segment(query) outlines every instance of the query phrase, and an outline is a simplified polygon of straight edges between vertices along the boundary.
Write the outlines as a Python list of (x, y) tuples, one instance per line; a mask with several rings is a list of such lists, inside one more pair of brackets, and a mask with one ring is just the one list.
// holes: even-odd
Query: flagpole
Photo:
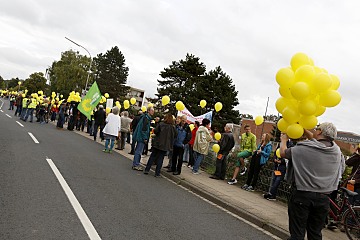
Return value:
[[(267, 103), (264, 117), (266, 118), (267, 110), (268, 108), (269, 98), (268, 96)], [(264, 118), (263, 127), (262, 125), (261, 135), (260, 135), (262, 138), (265, 123), (265, 119)], [(260, 141), (261, 143), (261, 140)]]

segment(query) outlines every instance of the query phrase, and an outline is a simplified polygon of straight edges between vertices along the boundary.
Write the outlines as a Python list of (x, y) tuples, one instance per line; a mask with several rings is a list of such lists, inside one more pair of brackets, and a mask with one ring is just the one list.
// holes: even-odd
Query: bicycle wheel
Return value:
[(352, 207), (353, 212), (354, 210), (354, 215), (350, 209), (346, 210), (343, 216), (343, 223), (345, 231), (349, 239), (353, 240), (358, 239), (360, 239), (360, 207)]

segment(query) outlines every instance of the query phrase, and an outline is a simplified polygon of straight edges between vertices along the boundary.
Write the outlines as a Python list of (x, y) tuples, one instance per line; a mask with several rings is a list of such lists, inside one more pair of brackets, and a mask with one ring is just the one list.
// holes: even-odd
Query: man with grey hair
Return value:
[(121, 115), (121, 133), (120, 138), (118, 141), (117, 148), (115, 149), (119, 150), (123, 150), (125, 146), (125, 142), (127, 134), (128, 133), (130, 132), (130, 125), (132, 121), (133, 120), (128, 117), (128, 111), (123, 111)]
[(331, 123), (326, 122), (321, 124), (312, 132), (304, 129), (304, 133), (308, 140), (298, 142), (297, 145), (291, 148), (287, 148), (286, 143), (289, 137), (285, 134), (281, 135), (280, 151), (281, 157), (289, 159), (289, 167), (288, 172), (291, 177), (290, 181), (292, 188), (290, 200), (288, 204), (289, 228), (291, 235), (289, 239), (304, 239), (306, 231), (308, 239), (322, 239), (321, 231), (325, 223), (325, 220), (329, 210), (329, 200), (327, 195), (337, 189), (340, 177), (344, 168), (344, 158), (337, 144), (333, 141), (337, 135), (336, 127)]
[(234, 138), (232, 132), (233, 128), (233, 124), (227, 123), (224, 128), (225, 132), (222, 134), (221, 139), (219, 145), (220, 145), (220, 149), (217, 156), (216, 163), (216, 170), (214, 174), (210, 176), (210, 178), (218, 180), (220, 179), (223, 180), (225, 179), (227, 165), (226, 160), (227, 162), (227, 157), (230, 152), (233, 148), (235, 144)]

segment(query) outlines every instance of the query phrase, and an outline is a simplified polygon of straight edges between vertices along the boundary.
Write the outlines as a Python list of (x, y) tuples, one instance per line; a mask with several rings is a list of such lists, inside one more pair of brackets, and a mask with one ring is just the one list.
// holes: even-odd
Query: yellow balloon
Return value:
[(298, 111), (295, 107), (289, 106), (283, 110), (282, 116), (289, 124), (294, 123), (299, 121), (300, 117), (300, 115)]
[(293, 70), (290, 68), (282, 68), (277, 72), (276, 76), (276, 80), (280, 87), (291, 87), (293, 84), (295, 80), (295, 78)]
[(257, 125), (261, 125), (264, 121), (264, 120), (263, 116), (257, 116), (255, 119), (255, 124)]
[(130, 101), (130, 102), (133, 106), (136, 102), (136, 99), (135, 98), (131, 98)]
[(129, 100), (124, 100), (123, 105), (125, 109), (128, 109), (130, 106)]
[(292, 99), (293, 97), (291, 93), (290, 88), (286, 87), (279, 87), (279, 92), (282, 97)]
[(299, 68), (304, 65), (310, 65), (311, 63), (310, 59), (309, 58), (306, 54), (302, 53), (296, 53), (292, 58), (290, 63), (293, 70), (295, 71)]
[(205, 100), (201, 100), (200, 103), (201, 108), (204, 108), (206, 106), (207, 102)]
[(290, 127), (287, 128), (287, 132), (286, 132), (289, 137), (289, 138), (293, 139), (297, 139), (301, 137), (303, 135), (304, 131), (303, 127), (300, 125), (295, 123), (288, 126)]
[(111, 112), (111, 108), (110, 107), (106, 107), (106, 112), (107, 114)]
[(281, 132), (286, 133), (287, 129), (289, 125), (288, 121), (287, 123), (286, 120), (283, 118), (282, 118), (278, 121), (277, 126), (278, 128)]
[(148, 108), (150, 108), (154, 106), (152, 103), (148, 103)]
[(218, 153), (220, 149), (220, 146), (218, 144), (214, 144), (212, 147), (212, 150), (216, 153)]
[(286, 98), (282, 97), (278, 98), (275, 104), (276, 108), (279, 113), (282, 113), (285, 108), (289, 105), (292, 105), (290, 100)]
[(221, 138), (221, 134), (218, 132), (217, 131), (214, 135), (214, 138), (219, 141)]
[(308, 116), (314, 115), (317, 109), (317, 105), (315, 101), (311, 99), (307, 99), (305, 100), (300, 102), (299, 105), (298, 109), (300, 114)]
[(161, 102), (162, 100), (162, 105), (164, 106), (168, 104), (170, 101), (170, 100), (169, 96), (165, 95), (164, 97), (163, 95)]
[(280, 148), (279, 147), (276, 151), (276, 156), (279, 158), (281, 158), (280, 152)]
[(180, 111), (184, 110), (185, 108), (185, 106), (182, 101), (177, 101), (175, 105), (177, 110)]
[(142, 112), (146, 112), (147, 111), (147, 107), (146, 106), (142, 106), (141, 108)]
[(299, 121), (299, 124), (305, 129), (313, 129), (318, 123), (318, 119), (314, 116), (302, 116)]
[(59, 98), (55, 98), (56, 101), (59, 101)]
[(216, 112), (219, 112), (221, 110), (223, 106), (221, 102), (217, 102), (214, 107), (215, 107)]
[(340, 85), (340, 81), (338, 77), (336, 75), (330, 74), (330, 76), (332, 80), (332, 84), (330, 88), (332, 90), (336, 90), (338, 89)]
[(195, 128), (194, 124), (190, 124), (189, 127), (191, 131)]
[(105, 93), (104, 96), (105, 98), (109, 98), (109, 94), (107, 93)]
[(340, 103), (341, 99), (341, 95), (335, 90), (329, 90), (325, 92), (321, 94), (320, 93), (319, 102), (322, 106), (329, 107), (334, 107)]
[(320, 93), (325, 91), (329, 89), (332, 85), (332, 80), (329, 74), (325, 73), (319, 73), (313, 78), (312, 87), (315, 91), (315, 92)]
[(296, 82), (291, 88), (291, 93), (292, 95), (295, 99), (300, 101), (305, 99), (306, 98), (310, 95), (310, 88), (308, 84), (304, 82)]
[(326, 110), (326, 107), (323, 106), (318, 104), (317, 107), (317, 109), (314, 115), (317, 117), (322, 115)]
[(299, 81), (305, 82), (309, 84), (310, 84), (312, 80), (315, 75), (315, 72), (314, 67), (313, 67), (309, 65), (303, 65), (296, 70), (295, 75), (295, 82), (301, 82)]

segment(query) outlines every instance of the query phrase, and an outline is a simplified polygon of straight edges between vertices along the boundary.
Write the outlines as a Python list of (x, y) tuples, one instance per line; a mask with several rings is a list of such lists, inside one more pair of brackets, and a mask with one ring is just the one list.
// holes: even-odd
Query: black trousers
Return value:
[(327, 195), (320, 193), (313, 192), (299, 191), (293, 188), (288, 206), (289, 226), (289, 230), (291, 235), (289, 239), (292, 240), (302, 240), (305, 236), (305, 232), (307, 232), (307, 238), (310, 240), (321, 240), (322, 236), (321, 231), (325, 223), (325, 220), (328, 214), (329, 210), (329, 200)]
[(216, 158), (216, 170), (214, 174), (216, 176), (223, 180), (224, 180), (226, 175), (227, 161), (227, 154), (223, 154), (221, 159)]
[(193, 146), (189, 145), (189, 159), (188, 166), (193, 166), (195, 161), (194, 159), (194, 155)]
[(185, 148), (179, 147), (174, 146), (173, 148), (172, 163), (171, 169), (172, 171), (181, 173), (182, 165), (183, 161), (183, 157), (184, 149)]
[(260, 160), (261, 156), (260, 155), (256, 155), (251, 158), (251, 160), (248, 175), (247, 179), (246, 184), (255, 188), (257, 183), (258, 177), (262, 166), (260, 164)]

